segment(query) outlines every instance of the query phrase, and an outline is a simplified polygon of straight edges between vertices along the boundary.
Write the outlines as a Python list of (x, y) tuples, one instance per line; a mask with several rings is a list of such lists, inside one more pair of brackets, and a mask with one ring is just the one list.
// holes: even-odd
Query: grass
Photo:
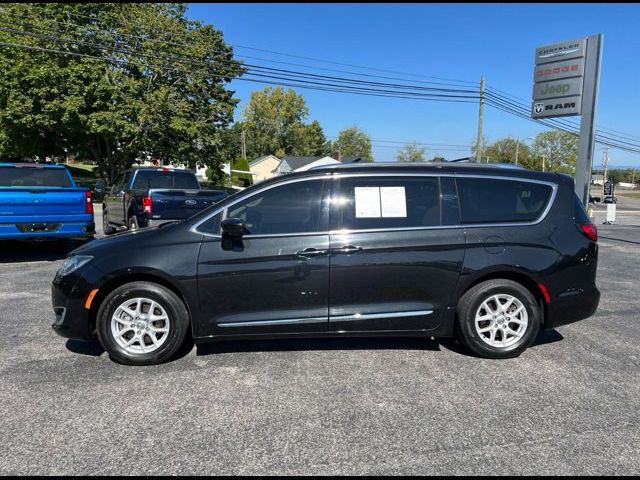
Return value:
[(80, 183), (85, 182), (90, 182), (99, 178), (100, 178), (97, 166), (88, 164), (75, 164), (71, 165), (66, 165), (75, 180)]
[(615, 196), (620, 196), (637, 199), (640, 199), (640, 191), (623, 191), (619, 190), (615, 192)]

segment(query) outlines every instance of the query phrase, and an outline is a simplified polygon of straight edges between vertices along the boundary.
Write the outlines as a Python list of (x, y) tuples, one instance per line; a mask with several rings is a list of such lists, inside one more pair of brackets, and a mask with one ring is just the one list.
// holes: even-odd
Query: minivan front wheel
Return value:
[(189, 316), (185, 305), (174, 292), (160, 285), (148, 282), (133, 282), (124, 285), (111, 292), (100, 306), (97, 318), (97, 333), (101, 344), (114, 360), (124, 364), (135, 365), (150, 365), (162, 363), (174, 356), (183, 344), (189, 329)]
[(463, 341), (474, 353), (486, 358), (511, 358), (517, 356), (530, 346), (539, 332), (541, 321), (541, 311), (535, 298), (527, 288), (516, 282), (504, 279), (496, 279), (480, 283), (469, 290), (461, 298), (457, 309), (460, 333)]

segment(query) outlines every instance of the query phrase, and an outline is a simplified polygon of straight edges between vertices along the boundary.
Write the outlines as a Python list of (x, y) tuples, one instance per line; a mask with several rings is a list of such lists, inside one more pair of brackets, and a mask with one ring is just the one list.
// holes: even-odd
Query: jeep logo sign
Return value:
[(574, 97), (558, 98), (554, 98), (540, 102), (534, 102), (532, 106), (532, 117), (537, 118), (556, 117), (561, 116), (576, 115), (580, 114), (581, 108), (581, 96), (572, 96)]
[(565, 79), (547, 82), (534, 83), (534, 92), (533, 97), (534, 101), (538, 100), (561, 97), (581, 95), (582, 89), (582, 77)]

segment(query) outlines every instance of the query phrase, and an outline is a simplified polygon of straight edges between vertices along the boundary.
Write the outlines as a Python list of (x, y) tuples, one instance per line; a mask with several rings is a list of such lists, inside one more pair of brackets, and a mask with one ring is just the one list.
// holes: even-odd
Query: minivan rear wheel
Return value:
[(480, 283), (469, 290), (460, 299), (457, 310), (459, 331), (464, 342), (473, 352), (482, 357), (496, 359), (516, 357), (529, 347), (538, 334), (541, 323), (541, 311), (536, 299), (526, 287), (514, 281), (505, 279), (495, 279)]
[(97, 317), (97, 333), (99, 341), (112, 358), (118, 362), (130, 365), (152, 365), (162, 363), (172, 358), (183, 344), (189, 329), (189, 314), (183, 302), (174, 292), (160, 285), (149, 282), (133, 282), (121, 286), (109, 294), (100, 306)]

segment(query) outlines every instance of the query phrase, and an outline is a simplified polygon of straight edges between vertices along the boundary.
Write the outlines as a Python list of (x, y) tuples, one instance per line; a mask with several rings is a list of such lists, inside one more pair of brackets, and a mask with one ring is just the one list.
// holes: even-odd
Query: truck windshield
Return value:
[(155, 170), (145, 170), (137, 172), (132, 189), (200, 189), (199, 184), (194, 174), (190, 172), (169, 171)]
[(66, 170), (61, 168), (23, 167), (16, 167), (10, 166), (8, 167), (0, 167), (0, 187), (58, 187), (69, 188), (73, 186)]

